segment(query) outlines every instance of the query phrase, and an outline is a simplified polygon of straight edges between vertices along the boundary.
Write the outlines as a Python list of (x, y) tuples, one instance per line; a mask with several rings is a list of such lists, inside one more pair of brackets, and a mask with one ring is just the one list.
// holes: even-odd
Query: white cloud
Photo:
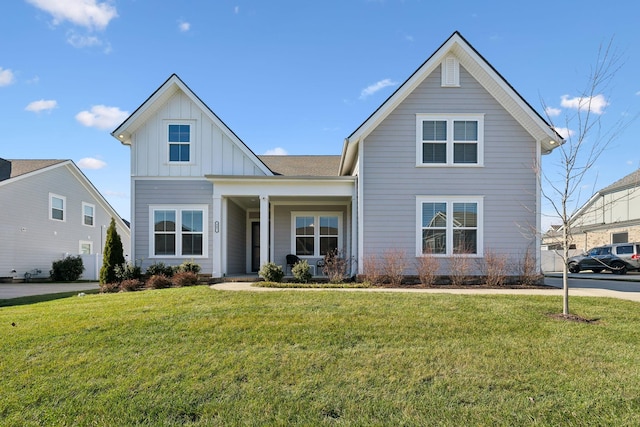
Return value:
[(38, 113), (44, 111), (49, 111), (57, 107), (57, 100), (47, 100), (41, 99), (41, 100), (30, 102), (24, 110)]
[(106, 196), (111, 196), (117, 198), (119, 198), (128, 199), (129, 197), (127, 193), (121, 191), (107, 190), (102, 193)]
[(287, 155), (288, 153), (286, 150), (280, 147), (275, 147), (277, 148), (267, 150), (264, 154), (265, 155)]
[(560, 115), (562, 111), (562, 110), (557, 108), (551, 107), (546, 107), (545, 109), (545, 113), (550, 117), (555, 117)]
[(639, 96), (640, 96), (640, 91), (637, 91), (635, 94)]
[(373, 84), (362, 90), (360, 95), (360, 99), (363, 99), (375, 93), (384, 88), (390, 86), (394, 86), (398, 84), (390, 79), (384, 79)]
[(240, 10), (239, 6), (235, 6), (234, 8), (234, 12), (235, 14), (239, 14)]
[(67, 42), (74, 47), (79, 48), (94, 46), (98, 46), (102, 45), (102, 41), (98, 37), (94, 36), (89, 36), (81, 35), (72, 31), (68, 33)]
[(566, 108), (570, 108), (584, 111), (588, 110), (596, 114), (601, 114), (604, 112), (604, 108), (609, 105), (609, 104), (603, 95), (599, 94), (592, 97), (579, 97), (569, 98), (569, 95), (563, 95), (561, 98), (561, 106)]
[(567, 128), (561, 127), (554, 127), (555, 130), (562, 138), (566, 139), (574, 135), (575, 133), (576, 132), (572, 130)]
[(27, 2), (51, 15), (53, 19), (53, 24), (57, 25), (65, 21), (84, 27), (91, 30), (104, 30), (108, 25), (110, 21), (118, 16), (116, 8), (110, 2), (100, 2), (96, 0), (27, 0)]
[(3, 86), (7, 86), (15, 82), (15, 77), (13, 72), (9, 69), (4, 69), (0, 66), (0, 87)]
[(95, 158), (86, 157), (88, 158), (83, 158), (78, 161), (78, 167), (82, 169), (97, 170), (104, 168), (107, 164), (103, 161)]
[(85, 126), (90, 127), (95, 127), (103, 130), (112, 129), (123, 122), (128, 117), (129, 113), (125, 111), (121, 111), (118, 107), (110, 107), (103, 105), (95, 105), (97, 106), (92, 106), (90, 111), (82, 111), (75, 116), (76, 120)]
[(188, 22), (182, 21), (178, 21), (178, 27), (181, 32), (188, 32), (190, 29), (191, 24)]

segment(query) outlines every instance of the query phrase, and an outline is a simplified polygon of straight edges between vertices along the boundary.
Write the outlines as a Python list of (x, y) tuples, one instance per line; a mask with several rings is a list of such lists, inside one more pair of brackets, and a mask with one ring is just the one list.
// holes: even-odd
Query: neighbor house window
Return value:
[(342, 217), (341, 213), (294, 213), (292, 215), (292, 246), (291, 251), (299, 256), (320, 257), (325, 255), (330, 252), (339, 248), (341, 243), (341, 235), (340, 231), (341, 227)]
[(420, 195), (417, 199), (417, 255), (430, 254), (448, 256), (459, 254), (482, 255), (482, 198), (471, 197), (432, 198)]
[(80, 241), (79, 244), (79, 251), (81, 255), (87, 255), (92, 253), (93, 251), (93, 246), (92, 242), (88, 241)]
[(442, 165), (483, 165), (483, 136), (484, 130), (483, 115), (449, 115), (417, 114), (417, 166)]
[(95, 206), (91, 204), (86, 203), (82, 203), (83, 224), (87, 226), (94, 226), (95, 212)]
[(179, 257), (183, 256), (196, 257), (205, 257), (207, 252), (206, 247), (207, 213), (208, 209), (203, 206), (184, 206), (180, 207), (151, 207), (152, 229), (150, 244), (151, 248), (150, 255), (154, 257)]
[(50, 215), (50, 219), (54, 220), (65, 221), (66, 219), (65, 213), (66, 209), (66, 197), (53, 194), (50, 194), (49, 200), (50, 202), (50, 210), (49, 208)]
[(169, 162), (190, 162), (191, 134), (191, 124), (168, 124), (168, 131), (169, 153)]

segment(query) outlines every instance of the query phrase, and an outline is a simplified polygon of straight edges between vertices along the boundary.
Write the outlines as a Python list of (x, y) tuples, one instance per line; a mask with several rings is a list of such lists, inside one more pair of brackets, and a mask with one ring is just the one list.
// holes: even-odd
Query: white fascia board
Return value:
[(253, 196), (258, 195), (281, 196), (354, 196), (354, 177), (333, 177), (326, 179), (300, 177), (296, 178), (286, 177), (267, 177), (263, 178), (249, 177), (207, 176), (209, 180), (213, 182), (214, 195), (227, 196)]

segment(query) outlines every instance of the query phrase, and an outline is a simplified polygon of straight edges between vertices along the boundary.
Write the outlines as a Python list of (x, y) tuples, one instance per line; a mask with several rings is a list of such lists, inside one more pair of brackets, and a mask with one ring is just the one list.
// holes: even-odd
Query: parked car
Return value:
[(577, 273), (584, 270), (590, 270), (596, 273), (608, 270), (615, 274), (625, 274), (629, 271), (640, 270), (640, 243), (616, 243), (590, 249), (587, 253), (569, 258), (568, 263), (568, 268), (571, 273)]

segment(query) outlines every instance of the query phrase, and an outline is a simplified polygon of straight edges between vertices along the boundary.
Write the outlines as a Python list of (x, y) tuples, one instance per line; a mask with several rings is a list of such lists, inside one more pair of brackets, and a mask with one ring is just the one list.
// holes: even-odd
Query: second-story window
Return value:
[(417, 114), (417, 166), (482, 166), (483, 162), (484, 124), (484, 118), (482, 114), (460, 115), (452, 114), (448, 115), (442, 114)]
[(191, 134), (191, 125), (187, 124), (168, 124), (168, 131), (169, 153), (169, 162), (190, 162)]

